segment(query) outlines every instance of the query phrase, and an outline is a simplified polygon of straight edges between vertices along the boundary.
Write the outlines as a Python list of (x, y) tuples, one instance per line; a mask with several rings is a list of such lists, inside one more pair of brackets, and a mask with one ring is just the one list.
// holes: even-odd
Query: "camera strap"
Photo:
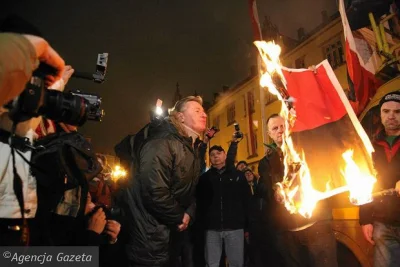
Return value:
[(10, 144), (12, 160), (13, 168), (13, 176), (14, 174), (13, 183), (13, 189), (20, 207), (21, 216), (23, 223), (21, 231), (21, 240), (22, 244), (27, 245), (25, 246), (29, 245), (29, 229), (27, 221), (25, 217), (25, 209), (23, 191), (23, 182), (20, 176), (17, 171), (16, 167), (15, 156), (16, 158), (15, 152), (16, 148), (14, 147), (13, 140), (16, 135), (15, 136), (16, 125), (17, 125), (14, 121), (12, 128), (12, 130), (10, 134), (11, 140)]
[(2, 129), (0, 129), (0, 142), (4, 143), (9, 145), (12, 144), (12, 147), (23, 152), (27, 152), (29, 150), (33, 148), (30, 143), (29, 138), (23, 137), (18, 136), (7, 131)]

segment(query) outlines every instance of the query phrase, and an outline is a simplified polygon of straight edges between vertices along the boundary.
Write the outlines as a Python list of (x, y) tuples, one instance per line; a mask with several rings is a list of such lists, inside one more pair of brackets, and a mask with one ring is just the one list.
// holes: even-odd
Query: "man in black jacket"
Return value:
[[(259, 228), (260, 234), (266, 237), (265, 238), (258, 248), (265, 250), (258, 253), (261, 257), (261, 261), (271, 261), (266, 257), (277, 257), (269, 252), (276, 248), (282, 257), (284, 265), (292, 267), (313, 266), (337, 267), (336, 250), (336, 242), (332, 227), (332, 213), (328, 203), (324, 201), (320, 201), (316, 207), (311, 218), (306, 218), (298, 214), (290, 214), (279, 200), (279, 196), (275, 191), (275, 187), (276, 183), (281, 182), (284, 176), (283, 153), (280, 148), (285, 139), (285, 120), (277, 114), (272, 114), (267, 121), (268, 134), (274, 142), (268, 146), (267, 152), (264, 158), (259, 162), (259, 173), (261, 176), (257, 189), (257, 195), (261, 200)], [(265, 262), (258, 266), (264, 266)], [(271, 237), (271, 241), (266, 239)]]
[[(400, 198), (397, 196), (385, 196), (369, 204), (364, 205), (360, 207), (360, 222), (364, 236), (368, 242), (374, 245), (374, 266), (400, 266)], [(381, 190), (393, 188), (397, 185), (398, 189), (400, 177), (400, 154), (399, 150), (400, 146), (400, 92), (393, 92), (384, 96), (379, 103), (381, 119), (384, 129), (378, 133), (373, 142), (374, 149), (373, 158), (374, 165), (377, 172), (377, 183), (374, 190)]]
[(237, 140), (232, 141), (227, 155), (222, 147), (216, 145), (210, 148), (209, 154), (212, 167), (200, 177), (197, 189), (197, 203), (199, 211), (199, 220), (201, 220), (205, 229), (205, 255), (207, 266), (212, 267), (219, 267), (222, 250), (222, 244), (225, 243), (225, 251), (230, 267), (243, 267), (244, 235), (244, 230), (246, 222), (247, 200), (250, 194), (249, 188), (242, 172), (235, 169), (234, 160), (237, 150)]
[[(144, 142), (139, 155), (139, 167), (135, 176), (132, 180), (126, 195), (126, 201), (129, 207), (128, 215), (129, 219), (129, 240), (127, 246), (127, 253), (131, 266), (167, 266), (170, 252), (175, 252), (179, 247), (176, 242), (180, 242), (185, 239), (186, 230), (194, 215), (196, 206), (194, 194), (200, 170), (200, 161), (197, 154), (198, 150), (194, 148), (195, 141), (206, 128), (206, 115), (202, 106), (202, 98), (191, 96), (178, 101), (167, 119), (161, 121), (159, 125), (150, 129), (149, 136)], [(170, 236), (173, 236), (173, 241), (171, 246)]]

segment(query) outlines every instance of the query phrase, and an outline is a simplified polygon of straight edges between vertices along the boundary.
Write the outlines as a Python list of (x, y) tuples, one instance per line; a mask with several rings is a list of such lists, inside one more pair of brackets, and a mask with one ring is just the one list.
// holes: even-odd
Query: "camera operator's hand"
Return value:
[(60, 91), (64, 91), (65, 87), (73, 73), (74, 73), (74, 69), (69, 65), (68, 65), (66, 66), (65, 67), (61, 79), (59, 79), (52, 84), (48, 89)]
[(65, 65), (64, 61), (54, 49), (49, 45), (47, 41), (42, 38), (32, 35), (23, 34), (23, 36), (32, 44), (36, 51), (36, 55), (40, 62), (43, 62), (51, 66), (57, 70), (57, 74), (46, 76), (46, 86), (51, 86), (54, 82), (62, 77)]
[(96, 232), (97, 234), (101, 234), (103, 232), (107, 222), (105, 214), (102, 208), (100, 208), (89, 218), (88, 225), (87, 229)]
[(236, 143), (240, 141), (242, 139), (238, 138), (237, 137), (236, 131), (232, 136), (232, 140), (231, 141)]
[(74, 70), (71, 65), (66, 65), (64, 69), (64, 74), (63, 72), (62, 78), (64, 82), (64, 84), (67, 84), (69, 80), (74, 72)]
[(109, 237), (111, 245), (112, 244), (114, 244), (117, 240), (117, 238), (121, 228), (121, 226), (117, 221), (113, 220), (107, 220), (107, 222), (105, 228), (105, 232)]
[(183, 216), (182, 224), (178, 225), (178, 229), (179, 231), (183, 231), (187, 229), (190, 222), (190, 215), (189, 215), (186, 213), (184, 213), (184, 218)]

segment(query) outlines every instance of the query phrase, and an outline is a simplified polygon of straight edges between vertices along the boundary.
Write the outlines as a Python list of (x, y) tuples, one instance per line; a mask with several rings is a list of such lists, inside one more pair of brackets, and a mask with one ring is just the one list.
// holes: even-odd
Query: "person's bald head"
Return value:
[(283, 141), (285, 129), (285, 119), (281, 116), (278, 114), (272, 114), (267, 120), (267, 124), (268, 134), (270, 137), (277, 145), (281, 145)]

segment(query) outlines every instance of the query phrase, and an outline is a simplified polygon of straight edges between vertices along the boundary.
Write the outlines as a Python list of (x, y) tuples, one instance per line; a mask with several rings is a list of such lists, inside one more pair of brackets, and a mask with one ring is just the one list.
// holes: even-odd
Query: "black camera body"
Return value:
[(212, 126), (209, 130), (207, 134), (206, 134), (209, 139), (212, 139), (215, 135), (217, 133), (221, 130), (219, 129), (215, 126)]
[(234, 134), (234, 138), (239, 139), (243, 138), (243, 134), (240, 130), (240, 127), (238, 123), (234, 123), (235, 132)]
[(105, 205), (96, 205), (93, 209), (89, 214), (89, 217), (96, 213), (98, 209), (102, 208), (107, 220), (113, 220), (117, 219), (122, 216), (123, 216), (123, 213), (121, 208), (116, 206), (115, 207), (113, 206), (110, 207)]
[(81, 126), (88, 120), (102, 121), (101, 120), (105, 112), (100, 108), (101, 102), (101, 97), (83, 93), (63, 92), (47, 89), (45, 85), (45, 78), (47, 75), (54, 74), (54, 69), (45, 64), (41, 63), (38, 69), (34, 71), (32, 76), (25, 89), (19, 96), (5, 105), (9, 111), (9, 115), (12, 121), (16, 123), (26, 121), (33, 117), (43, 116), (58, 122), (63, 122), (68, 124)]

